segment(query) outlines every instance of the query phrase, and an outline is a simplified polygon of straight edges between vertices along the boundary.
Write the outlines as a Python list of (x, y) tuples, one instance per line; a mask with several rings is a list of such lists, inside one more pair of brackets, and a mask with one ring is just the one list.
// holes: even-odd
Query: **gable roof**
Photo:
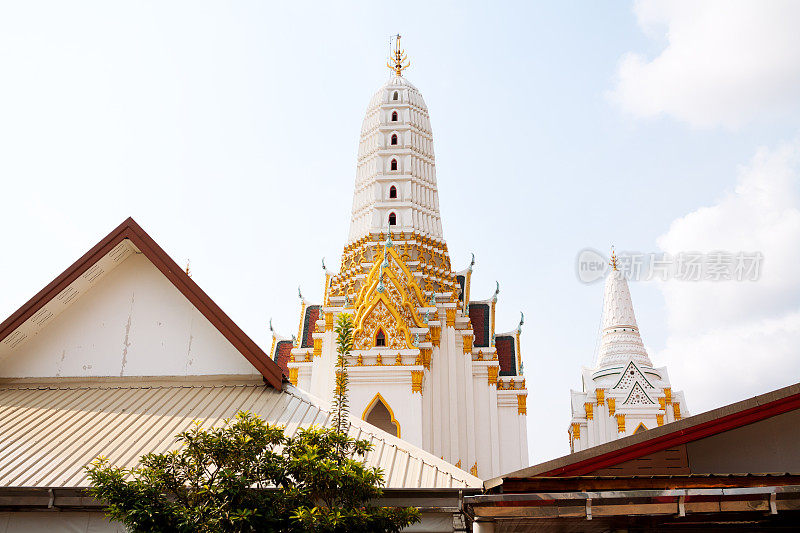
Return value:
[(581, 476), (676, 446), (695, 441), (784, 413), (800, 409), (800, 382), (790, 386), (658, 427), (504, 475), (487, 481), (485, 487), (490, 488), (502, 485), (504, 480), (537, 477)]
[(9, 352), (24, 341), (26, 337), (44, 327), (48, 321), (78, 297), (80, 293), (103, 275), (104, 270), (122, 261), (132, 251), (124, 243), (132, 245), (136, 251), (141, 252), (260, 373), (267, 382), (280, 390), (282, 382), (282, 371), (221, 309), (168, 255), (130, 216), (54, 280), (0, 324), (0, 357), (2, 351)]

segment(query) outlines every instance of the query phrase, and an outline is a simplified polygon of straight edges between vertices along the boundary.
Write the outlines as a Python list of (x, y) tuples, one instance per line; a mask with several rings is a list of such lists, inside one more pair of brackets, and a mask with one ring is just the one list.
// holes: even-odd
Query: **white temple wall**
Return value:
[(504, 391), (497, 394), (501, 396), (498, 408), (497, 406), (499, 446), (500, 451), (499, 456), (499, 472), (512, 472), (521, 468), (519, 463), (520, 453), (519, 447), (522, 439), (519, 428), (516, 394), (509, 394)]
[(475, 403), (475, 428), (476, 438), (475, 460), (478, 466), (478, 477), (485, 479), (492, 478), (492, 457), (495, 452), (491, 435), (492, 430), (490, 417), (489, 388), (487, 384), (487, 374), (485, 365), (481, 364), (473, 367), (475, 371), (472, 380)]
[(70, 312), (57, 316), (37, 335), (16, 349), (13, 355), (0, 362), (0, 377), (83, 377), (170, 376), (259, 373), (231, 344), (175, 287), (143, 254), (134, 254), (120, 264), (93, 287), (71, 304)]
[(400, 427), (400, 438), (422, 449), (423, 442), (422, 419), (422, 395), (418, 393), (411, 393), (411, 376), (409, 370), (401, 369), (391, 369), (384, 367), (350, 367), (348, 371), (349, 383), (349, 401), (351, 416), (364, 419), (365, 411), (377, 394), (381, 395)]

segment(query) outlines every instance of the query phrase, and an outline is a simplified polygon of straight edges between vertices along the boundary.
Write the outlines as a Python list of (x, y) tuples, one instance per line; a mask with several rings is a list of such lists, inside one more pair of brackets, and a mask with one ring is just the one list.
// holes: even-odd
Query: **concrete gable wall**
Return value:
[(53, 377), (148, 376), (232, 374), (257, 374), (256, 370), (182, 294), (140, 253), (127, 259), (76, 301), (35, 337), (29, 340), (0, 362), (0, 377)]

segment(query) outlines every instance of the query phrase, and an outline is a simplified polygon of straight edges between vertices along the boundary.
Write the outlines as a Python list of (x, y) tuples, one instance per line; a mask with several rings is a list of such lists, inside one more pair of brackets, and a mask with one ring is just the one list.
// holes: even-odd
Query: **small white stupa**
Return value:
[(654, 368), (641, 339), (625, 274), (619, 270), (616, 255), (612, 250), (610, 273), (606, 277), (599, 351), (595, 368), (582, 368), (583, 391), (571, 391), (571, 422), (568, 430), (571, 451), (575, 452), (619, 438), (678, 420), (688, 415), (683, 393), (672, 391), (666, 367)]

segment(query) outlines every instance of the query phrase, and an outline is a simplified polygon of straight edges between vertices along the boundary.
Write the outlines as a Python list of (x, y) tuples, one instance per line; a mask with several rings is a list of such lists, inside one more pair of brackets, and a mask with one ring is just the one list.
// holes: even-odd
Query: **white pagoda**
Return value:
[(349, 233), (338, 274), (326, 271), (323, 302), (311, 303), (302, 298), (298, 335), (293, 339), (273, 334), (272, 358), (283, 367), (292, 384), (327, 402), (332, 395), (337, 357), (334, 325), (340, 312), (353, 315), (355, 348), (348, 361), (350, 413), (484, 479), (527, 466), (526, 403), (527, 394), (520, 356), (520, 326), (506, 333), (495, 333), (495, 309), (499, 289), (486, 300), (470, 301), (470, 284), (473, 264), (458, 272), (451, 265), (440, 216), (432, 133), (427, 106), (419, 90), (402, 75), (409, 62), (398, 45), (389, 61), (393, 76), (372, 96), (362, 125)]
[(606, 279), (599, 351), (595, 368), (582, 368), (583, 391), (571, 391), (571, 421), (568, 431), (571, 451), (575, 452), (681, 419), (688, 415), (683, 392), (672, 392), (666, 367), (654, 368), (641, 339), (626, 278), (618, 268), (616, 256), (612, 251), (611, 269)]

